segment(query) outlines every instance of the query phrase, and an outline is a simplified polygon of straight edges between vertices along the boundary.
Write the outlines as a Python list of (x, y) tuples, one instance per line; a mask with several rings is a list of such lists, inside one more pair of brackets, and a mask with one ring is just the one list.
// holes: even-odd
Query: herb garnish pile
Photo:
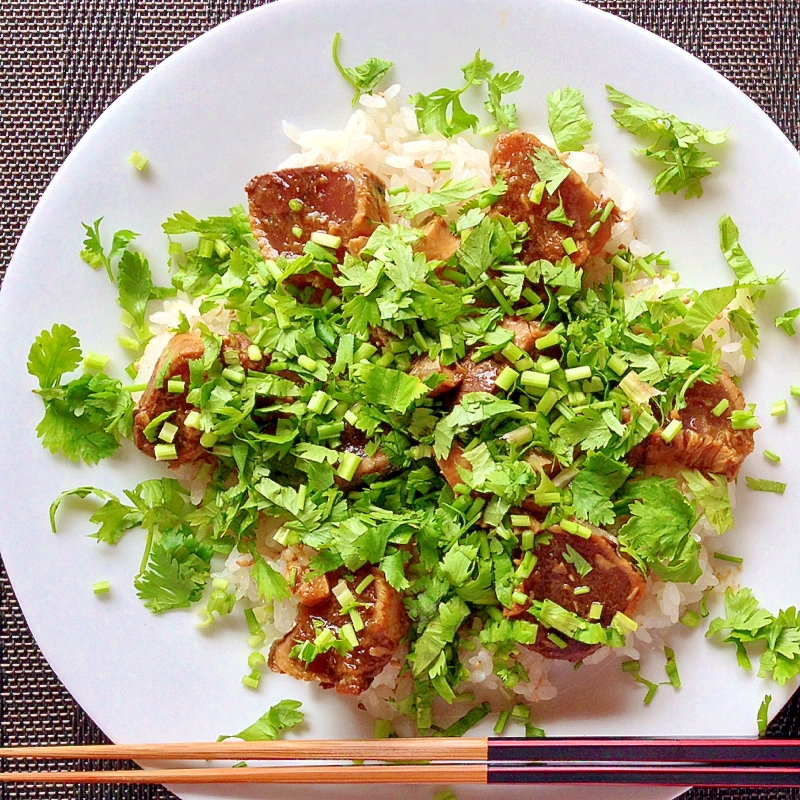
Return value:
[[(669, 582), (695, 582), (701, 573), (693, 529), (703, 513), (720, 534), (733, 525), (725, 477), (684, 471), (688, 497), (673, 479), (640, 477), (625, 460), (629, 452), (685, 405), (686, 392), (698, 381), (712, 383), (719, 374), (719, 353), (706, 329), (724, 311), (750, 356), (759, 339), (751, 308), (766, 286), (742, 250), (732, 219), (720, 220), (721, 247), (737, 278), (731, 285), (697, 293), (671, 284), (664, 254), (636, 257), (624, 249), (609, 257), (607, 280), (590, 286), (569, 258), (523, 264), (518, 257), (528, 227), (488, 213), (506, 189), (502, 181), (486, 189), (462, 180), (425, 195), (397, 194), (392, 208), (408, 220), (459, 210), (451, 228), (462, 244), (447, 262), (428, 261), (413, 247), (423, 233), (405, 225), (380, 225), (358, 257), (309, 241), (301, 258), (264, 260), (254, 243), (245, 209), (199, 221), (184, 211), (164, 222), (174, 269), (171, 288), (155, 287), (145, 256), (131, 249), (136, 233), (119, 230), (105, 252), (98, 221), (87, 228), (83, 260), (106, 270), (117, 286), (129, 333), (119, 340), (138, 357), (149, 338), (146, 304), (179, 293), (200, 301), (201, 313), (222, 305), (233, 313), (230, 331), (246, 334), (265, 370), (249, 372), (220, 360), (222, 338), (200, 323), (205, 353), (192, 370), (188, 396), (216, 465), (207, 469), (208, 486), (198, 506), (175, 477), (144, 481), (120, 498), (92, 486), (66, 491), (52, 504), (51, 521), (64, 497), (94, 495), (101, 503), (92, 516), (98, 540), (114, 545), (129, 530), (141, 526), (147, 533), (141, 568), (134, 582), (140, 598), (156, 614), (206, 600), (205, 620), (233, 613), (236, 601), (226, 581), (209, 586), (213, 558), (237, 550), (250, 556), (262, 606), (290, 597), (292, 576), (279, 573), (258, 550), (255, 536), (263, 516), (279, 518), (278, 544), (314, 548), (310, 575), (376, 564), (403, 597), (411, 622), (408, 663), (415, 689), (400, 707), (422, 733), (436, 731), (430, 709), (434, 697), (456, 700), (465, 672), (458, 658), (458, 642), (474, 636), (492, 652), (496, 671), (507, 688), (529, 678), (515, 654), (519, 645), (534, 641), (539, 623), (617, 647), (635, 624), (626, 619), (605, 629), (552, 603), (534, 603), (524, 621), (504, 619), (537, 541), (556, 522), (580, 536), (592, 525), (607, 529), (641, 570)], [(103, 357), (82, 354), (75, 331), (56, 324), (33, 343), (27, 368), (38, 381), (46, 413), (36, 432), (50, 451), (90, 463), (112, 455), (130, 434), (135, 389), (103, 374)], [(640, 136), (657, 129), (660, 137), (646, 154), (672, 166), (656, 179), (656, 190), (701, 194), (699, 181), (713, 165), (695, 145), (720, 143), (725, 134), (705, 132), (610, 89), (618, 122)], [(500, 99), (522, 85), (519, 73), (498, 73), (479, 54), (464, 70), (464, 87), (413, 96), (421, 130), (455, 134), (480, 124), (459, 101), (466, 87), (485, 84), (492, 131), (516, 127), (516, 109)], [(742, 641), (768, 640), (762, 667), (783, 681), (800, 671), (800, 658), (788, 645), (798, 628), (794, 612), (755, 616), (748, 596), (729, 597), (728, 620), (713, 623), (742, 652)], [(438, 381), (409, 374), (413, 360), (426, 356), (446, 367), (462, 360), (504, 359), (495, 394), (473, 391), (454, 408), (430, 394)], [(580, 92), (568, 88), (549, 97), (550, 126), (560, 147), (580, 149), (592, 131)], [(349, 486), (361, 459), (341, 447), (346, 425), (366, 436), (368, 458), (381, 450), (391, 462), (393, 472)], [(533, 354), (522, 352), (499, 322), (511, 314), (552, 328)], [(374, 58), (358, 68), (338, 68), (358, 92), (371, 92), (392, 65)], [(472, 469), (458, 469), (462, 483), (451, 489), (436, 465), (457, 441)], [(339, 294), (297, 289), (288, 278), (315, 271), (335, 281)], [(547, 510), (540, 532), (531, 533), (531, 518), (520, 509), (527, 498)], [(258, 616), (245, 610), (255, 651), (265, 643)], [(489, 711), (476, 705), (449, 734), (462, 733)], [(630, 294), (625, 285), (661, 274), (661, 283)], [(348, 641), (329, 637), (304, 659)], [(169, 444), (166, 418), (150, 432)], [(739, 413), (738, 425), (756, 425), (752, 408)], [(578, 570), (591, 568), (575, 550), (569, 555)], [(554, 480), (544, 467), (550, 461), (562, 468)], [(254, 658), (250, 685), (258, 685), (258, 661)], [(679, 685), (673, 654), (668, 675)], [(68, 379), (84, 360), (83, 375)], [(184, 316), (175, 332), (191, 328)]]

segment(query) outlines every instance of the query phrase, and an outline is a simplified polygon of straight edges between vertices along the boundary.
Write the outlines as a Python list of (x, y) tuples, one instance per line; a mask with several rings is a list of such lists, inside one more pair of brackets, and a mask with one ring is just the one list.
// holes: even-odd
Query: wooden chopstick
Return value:
[(800, 767), (780, 765), (739, 767), (727, 766), (653, 765), (597, 765), (575, 764), (549, 765), (483, 764), (390, 765), (244, 767), (234, 768), (132, 770), (80, 772), (38, 772), (0, 773), (0, 783), (74, 784), (79, 783), (165, 784), (169, 785), (250, 783), (269, 784), (509, 784), (515, 783), (652, 785), (723, 787), (728, 786), (786, 788), (800, 787)]
[(203, 743), (123, 744), (0, 748), (0, 758), (50, 759), (149, 760), (283, 760), (308, 759), (339, 760), (492, 762), (567, 761), (663, 763), (676, 762), (715, 764), (741, 764), (800, 763), (800, 740), (721, 738), (670, 738), (646, 739), (619, 737), (570, 738), (535, 739), (493, 738), (434, 738), (367, 740), (302, 740), (249, 742), (235, 741)]

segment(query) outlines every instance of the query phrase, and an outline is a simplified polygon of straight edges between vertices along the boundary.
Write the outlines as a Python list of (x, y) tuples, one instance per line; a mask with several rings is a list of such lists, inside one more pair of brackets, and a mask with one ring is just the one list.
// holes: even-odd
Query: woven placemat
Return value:
[[(0, 280), (28, 216), (59, 164), (92, 122), (121, 92), (176, 49), (227, 18), (261, 4), (258, 0), (0, 0), (0, 169), (2, 176), (0, 207)], [(795, 0), (587, 0), (593, 4), (667, 38), (708, 63), (742, 89), (776, 121), (795, 146), (800, 146), (800, 4)], [(0, 562), (0, 743), (5, 746), (33, 743), (90, 743), (107, 741), (54, 675), (33, 640)], [(0, 787), (0, 799), (166, 800), (175, 796), (161, 787), (34, 787)], [(723, 789), (689, 791), (683, 800), (800, 800), (800, 791)], [(796, 695), (769, 728), (770, 736), (800, 736), (800, 694)]]

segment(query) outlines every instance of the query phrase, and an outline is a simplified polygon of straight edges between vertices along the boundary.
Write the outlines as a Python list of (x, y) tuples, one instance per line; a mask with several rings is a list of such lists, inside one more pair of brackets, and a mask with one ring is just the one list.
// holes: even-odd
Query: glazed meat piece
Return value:
[[(425, 382), (432, 374), (439, 374), (442, 380), (427, 396), (434, 397), (459, 387), (453, 403), (459, 403), (465, 394), (477, 391), (491, 393), (496, 391), (495, 382), (506, 362), (499, 354), (495, 357), (476, 363), (470, 357), (471, 351), (461, 361), (448, 365), (441, 365), (438, 358), (432, 359), (427, 356), (420, 356), (411, 364), (410, 373)], [(522, 350), (529, 353), (535, 350), (535, 342), (544, 336), (551, 330), (550, 326), (510, 315), (499, 322), (497, 326), (512, 332), (514, 344)]]
[[(308, 664), (290, 655), (295, 645), (314, 640), (318, 634), (315, 622), (320, 629), (327, 628), (338, 637), (342, 626), (350, 622), (350, 616), (341, 614), (341, 606), (333, 593), (312, 605), (300, 605), (296, 625), (287, 635), (272, 646), (269, 657), (269, 666), (274, 670), (305, 681), (317, 681), (325, 688), (334, 688), (341, 694), (357, 695), (369, 688), (372, 681), (390, 660), (408, 629), (409, 623), (400, 594), (389, 585), (383, 573), (377, 568), (365, 566), (359, 570), (351, 581), (346, 581), (348, 588), (364, 606), (358, 606), (365, 628), (357, 634), (358, 646), (342, 655), (333, 649), (319, 655)], [(358, 596), (354, 590), (367, 575), (374, 577), (372, 581)], [(334, 588), (341, 578), (343, 569), (328, 575), (329, 584)]]
[[(177, 452), (177, 459), (170, 462), (170, 467), (210, 458), (209, 453), (200, 444), (201, 431), (185, 427), (184, 422), (187, 414), (195, 408), (186, 401), (190, 381), (189, 362), (203, 357), (204, 348), (200, 334), (196, 331), (174, 335), (162, 353), (155, 367), (148, 384), (137, 404), (134, 413), (133, 440), (137, 447), (148, 456), (155, 457), (154, 447), (157, 442), (149, 442), (143, 431), (151, 421), (167, 411), (175, 412), (166, 420), (178, 427), (173, 443)], [(236, 352), (240, 364), (247, 370), (262, 370), (267, 362), (263, 360), (256, 362), (248, 357), (247, 351), (251, 341), (239, 333), (224, 337), (221, 352), (222, 357), (228, 351)], [(167, 382), (172, 379), (182, 380), (184, 384), (184, 391), (180, 393), (168, 392)]]
[[(534, 600), (548, 599), (585, 619), (589, 619), (589, 612), (593, 602), (601, 603), (603, 607), (599, 622), (607, 627), (618, 610), (629, 617), (634, 613), (644, 593), (645, 579), (636, 567), (626, 558), (618, 553), (610, 540), (594, 531), (588, 540), (565, 532), (559, 526), (548, 529), (552, 537), (548, 543), (539, 544), (535, 549), (537, 560), (534, 570), (518, 589)], [(567, 643), (564, 649), (547, 638), (548, 630), (540, 623), (536, 641), (530, 648), (549, 658), (578, 662), (600, 646), (590, 645), (557, 634)], [(567, 557), (567, 544), (588, 562), (592, 569), (582, 576)], [(525, 613), (527, 606), (517, 604), (512, 608), (505, 611), (506, 616), (516, 617)], [(589, 586), (589, 593), (575, 595), (574, 587)]]
[[(341, 260), (350, 241), (369, 236), (379, 224), (389, 220), (389, 212), (385, 197), (385, 186), (381, 180), (365, 168), (347, 163), (291, 168), (254, 177), (245, 188), (248, 195), (251, 227), (264, 259), (274, 259), (280, 254), (301, 255), (305, 244), (313, 232), (322, 232), (340, 237), (342, 243), (338, 254)], [(294, 199), (303, 204), (296, 212), (288, 204)], [(300, 237), (293, 234), (293, 228), (301, 229)]]
[[(527, 263), (540, 259), (559, 261), (565, 254), (563, 243), (566, 238), (572, 238), (578, 249), (570, 257), (577, 266), (584, 264), (588, 258), (601, 252), (610, 236), (612, 224), (620, 218), (615, 210), (592, 236), (588, 230), (597, 221), (606, 201), (601, 201), (572, 170), (562, 182), (553, 197), (545, 191), (540, 203), (534, 203), (530, 197), (531, 188), (540, 181), (532, 159), (540, 147), (554, 155), (554, 151), (545, 145), (534, 135), (517, 131), (497, 136), (491, 155), (491, 167), (495, 176), (503, 176), (509, 189), (493, 206), (492, 213), (508, 216), (516, 223), (525, 222), (530, 226), (529, 236), (519, 257)], [(560, 196), (566, 217), (575, 223), (571, 226), (546, 219), (559, 205)]]
[(437, 464), (446, 482), (453, 488), (458, 485), (464, 483), (458, 472), (458, 467), (468, 471), (472, 471), (472, 464), (464, 456), (464, 449), (457, 441), (453, 441), (450, 451), (446, 458), (437, 458)]
[[(742, 393), (727, 373), (721, 372), (715, 383), (708, 384), (697, 382), (686, 392), (686, 407), (679, 411), (672, 411), (672, 419), (680, 419), (683, 424), (682, 429), (669, 444), (662, 439), (662, 428), (655, 432), (647, 439), (643, 457), (643, 462), (646, 474), (676, 478), (683, 469), (696, 469), (704, 472), (725, 475), (730, 482), (735, 479), (744, 460), (754, 449), (754, 430), (734, 430), (731, 426), (731, 411), (745, 409), (745, 401)], [(715, 416), (710, 412), (724, 399), (728, 400), (728, 408), (719, 416)]]
[(442, 217), (436, 216), (423, 229), (424, 237), (417, 242), (414, 247), (414, 251), (424, 253), (427, 261), (440, 261), (445, 262), (452, 257), (461, 244), (461, 239), (450, 232), (448, 225)]

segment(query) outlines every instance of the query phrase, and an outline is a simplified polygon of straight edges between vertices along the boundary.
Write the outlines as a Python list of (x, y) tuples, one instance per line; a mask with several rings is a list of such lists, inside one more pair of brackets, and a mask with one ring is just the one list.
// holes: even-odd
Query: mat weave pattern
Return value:
[[(62, 161), (92, 122), (120, 93), (179, 47), (230, 17), (261, 4), (261, 0), (0, 0), (0, 175), (0, 280), (32, 208)], [(591, 4), (655, 32), (707, 62), (744, 91), (771, 116), (795, 145), (800, 147), (800, 3), (795, 0), (585, 0)], [(51, 671), (34, 642), (0, 562), (0, 742), (4, 746), (30, 744), (75, 744), (107, 741), (102, 733), (80, 708)], [(42, 800), (167, 800), (175, 796), (161, 787), (26, 787), (0, 787), (0, 800), (23, 798)], [(721, 789), (689, 791), (682, 800), (800, 800), (800, 791)], [(800, 692), (770, 726), (770, 736), (800, 736)]]

